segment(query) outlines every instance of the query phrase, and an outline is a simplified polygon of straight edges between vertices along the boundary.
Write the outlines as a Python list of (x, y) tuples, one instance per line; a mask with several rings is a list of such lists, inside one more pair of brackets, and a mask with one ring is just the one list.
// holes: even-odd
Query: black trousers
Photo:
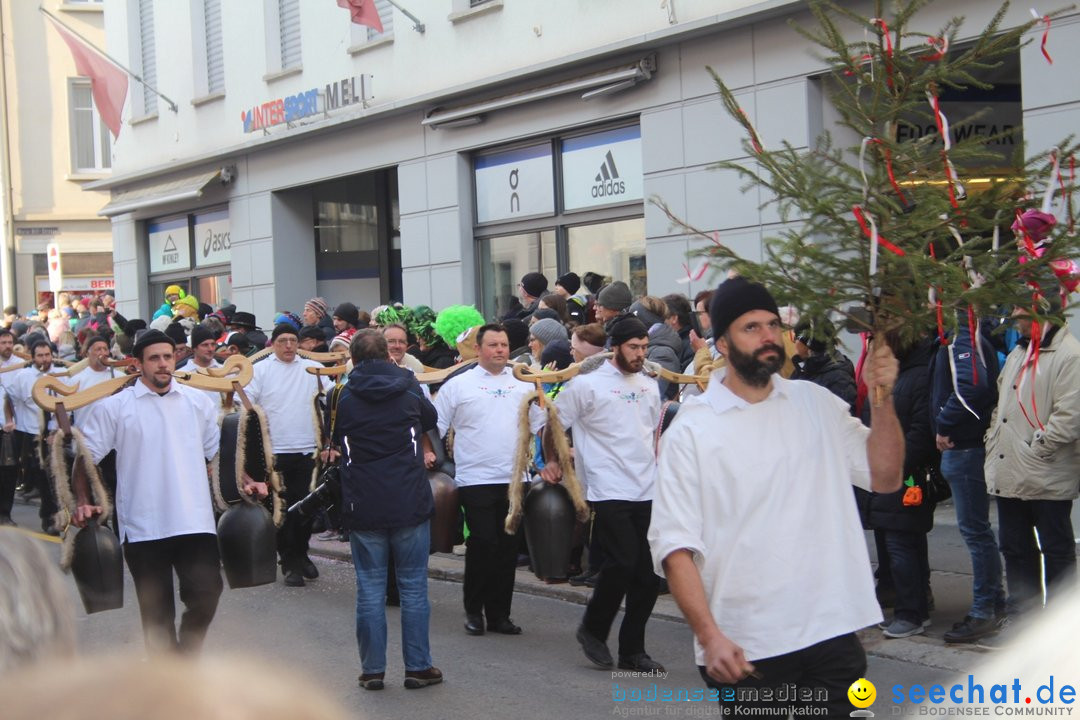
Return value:
[[(124, 555), (135, 585), (146, 646), (149, 651), (176, 650), (183, 652), (199, 652), (207, 630), (214, 616), (223, 587), (217, 539), (214, 534), (192, 534), (141, 542), (124, 543)], [(185, 607), (178, 632), (175, 625), (174, 571), (179, 582), (179, 597)]]
[(626, 611), (620, 628), (618, 655), (627, 656), (645, 652), (645, 626), (657, 599), (660, 579), (654, 572), (647, 537), (651, 516), (652, 501), (639, 502), (611, 500), (592, 503), (595, 516), (594, 533), (599, 533), (605, 557), (595, 588), (587, 606), (583, 623), (587, 632), (598, 639), (606, 640), (624, 597), (626, 601)]
[[(313, 518), (305, 518), (293, 513), (288, 513), (277, 535), (277, 544), (283, 570), (286, 574), (291, 571), (300, 572), (303, 561), (308, 558), (309, 543), (312, 532)], [(274, 455), (275, 469), (281, 476), (284, 487), (285, 506), (288, 507), (304, 498), (309, 492), (316, 460), (311, 453), (281, 453)]]
[[(1042, 584), (1044, 579), (1048, 599), (1074, 585), (1077, 561), (1071, 521), (1072, 500), (1023, 500), (998, 496), (997, 500), (1000, 548), (1004, 559), (1008, 593), (1007, 603), (1011, 612), (1020, 612), (1042, 606)], [(1038, 531), (1038, 546), (1034, 537)]]
[[(0, 466), (0, 518), (10, 518), (13, 509), (15, 492), (18, 481), (19, 472), (18, 465), (14, 465)], [(0, 441), (4, 440), (7, 433), (0, 432)], [(15, 451), (17, 463), (17, 444)], [(10, 440), (15, 441), (14, 436)]]
[[(853, 708), (846, 694), (851, 684), (865, 675), (867, 665), (865, 653), (855, 633), (850, 633), (826, 640), (806, 648), (783, 655), (752, 661), (760, 678), (748, 677), (733, 685), (718, 683), (706, 674), (705, 667), (699, 666), (699, 671), (708, 686), (719, 691), (719, 703), (722, 715), (735, 716), (737, 712), (744, 715), (746, 709), (772, 709), (779, 716), (781, 710), (792, 707), (806, 707), (825, 708), (829, 718), (847, 718)], [(808, 689), (816, 699), (820, 693), (825, 698), (804, 702), (798, 702), (799, 690)], [(774, 698), (782, 696), (786, 699), (762, 700), (759, 691), (770, 688)], [(766, 711), (758, 714), (773, 716)]]
[(52, 525), (54, 516), (59, 509), (54, 495), (54, 491), (46, 473), (42, 467), (38, 452), (38, 443), (43, 441), (37, 435), (16, 431), (16, 437), (18, 441), (18, 454), (21, 464), (24, 469), (24, 482), (31, 487), (37, 488), (40, 494), (39, 516), (42, 522), (42, 529)]
[(484, 614), (489, 624), (510, 617), (516, 566), (518, 535), (508, 535), (503, 528), (509, 507), (508, 483), (459, 487), (458, 492), (470, 533), (466, 543), (464, 589), (464, 606), (467, 614)]

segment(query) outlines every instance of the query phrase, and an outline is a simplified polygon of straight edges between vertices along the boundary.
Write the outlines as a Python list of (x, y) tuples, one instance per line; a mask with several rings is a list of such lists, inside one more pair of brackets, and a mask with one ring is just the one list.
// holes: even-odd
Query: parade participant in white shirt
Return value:
[[(273, 355), (255, 364), (253, 379), (245, 389), (252, 402), (261, 406), (266, 414), (274, 458), (274, 466), (284, 482), (286, 504), (290, 506), (302, 499), (308, 494), (315, 466), (316, 432), (313, 416), (313, 400), (319, 388), (318, 378), (305, 369), (322, 367), (319, 363), (298, 357), (298, 331), (290, 323), (277, 324), (272, 332), (271, 341)], [(278, 550), (285, 578), (285, 584), (292, 587), (305, 586), (305, 580), (318, 578), (318, 570), (308, 555), (312, 520), (290, 512), (278, 533)]]
[[(217, 350), (217, 337), (213, 331), (201, 323), (192, 329), (190, 340), (192, 352), (191, 356), (182, 364), (178, 365), (177, 369), (191, 372), (222, 367), (221, 363), (216, 359), (215, 354)], [(214, 390), (202, 390), (218, 409), (222, 408), (223, 402), (222, 393)]]
[[(847, 689), (866, 672), (866, 656), (854, 632), (881, 620), (866, 545), (850, 486), (893, 493), (899, 486), (905, 445), (889, 391), (897, 376), (898, 363), (886, 343), (875, 343), (863, 377), (879, 398), (869, 430), (851, 416), (845, 403), (817, 384), (785, 380), (777, 374), (784, 362), (783, 331), (776, 302), (764, 287), (736, 276), (720, 285), (710, 307), (716, 346), (729, 365), (713, 373), (705, 394), (685, 402), (661, 442), (656, 496), (649, 536), (655, 567), (666, 574), (672, 593), (694, 632), (697, 664), (705, 682), (718, 690), (722, 707), (738, 709), (723, 697), (732, 688), (778, 688), (794, 683), (801, 689), (827, 690), (828, 701), (817, 704), (832, 717), (848, 714)], [(742, 696), (744, 708), (788, 709), (792, 702), (775, 704)]]
[(38, 489), (40, 496), (39, 516), (43, 532), (54, 535), (59, 533), (53, 526), (53, 517), (58, 509), (53, 489), (42, 464), (39, 443), (43, 442), (47, 430), (43, 423), (44, 417), (41, 409), (32, 398), (31, 391), (37, 379), (50, 372), (61, 368), (54, 368), (52, 346), (47, 340), (41, 339), (32, 344), (29, 349), (32, 359), (31, 365), (21, 370), (13, 371), (14, 377), (8, 391), (14, 410), (15, 427), (20, 464), (24, 467), (24, 477), (27, 484)]
[[(11, 518), (18, 475), (18, 465), (5, 465), (0, 468), (0, 526), (16, 524)], [(3, 418), (3, 433), (12, 435), (11, 441), (15, 442), (15, 434), (14, 410), (8, 398), (8, 388), (11, 384), (16, 371), (0, 374), (0, 405), (3, 409), (0, 414)], [(14, 335), (9, 328), (0, 328), (0, 369), (23, 361), (14, 354)], [(14, 447), (17, 453), (17, 443)]]
[(486, 616), (488, 630), (504, 634), (519, 635), (522, 629), (510, 620), (518, 539), (504, 531), (504, 522), (509, 508), (508, 487), (517, 438), (518, 417), (523, 399), (531, 390), (531, 386), (515, 379), (507, 364), (510, 350), (507, 334), (500, 324), (481, 326), (477, 333), (478, 365), (453, 377), (443, 385), (436, 397), (439, 435), (444, 436), (452, 426), (455, 431), (454, 441), (455, 481), (470, 533), (467, 543), (464, 584), (465, 630), (470, 635), (484, 635)]
[[(618, 665), (621, 669), (664, 672), (664, 667), (645, 652), (645, 626), (658, 596), (659, 578), (654, 574), (646, 535), (649, 528), (656, 470), (653, 442), (662, 403), (656, 380), (642, 374), (648, 343), (648, 329), (637, 317), (624, 316), (611, 325), (609, 337), (614, 356), (591, 373), (577, 375), (556, 397), (555, 404), (562, 424), (572, 429), (575, 453), (595, 516), (594, 532), (599, 533), (606, 558), (576, 636), (587, 658), (601, 667), (612, 667), (614, 663), (605, 641), (625, 596), (626, 610), (619, 632)], [(540, 473), (547, 482), (556, 482), (562, 477), (559, 463), (548, 462)], [(542, 412), (535, 408), (533, 418), (542, 421)]]
[[(158, 330), (147, 330), (132, 349), (140, 379), (122, 391), (88, 406), (80, 425), (92, 460), (97, 464), (111, 449), (117, 452), (117, 481), (116, 506), (125, 559), (135, 584), (147, 649), (198, 652), (214, 614), (223, 588), (207, 462), (219, 451), (220, 437), (213, 406), (202, 392), (172, 382), (174, 342)], [(102, 508), (90, 505), (88, 484), (80, 463), (76, 463), (73, 479), (77, 507), (73, 522), (80, 528)], [(179, 581), (179, 593), (185, 608), (178, 630), (175, 626), (174, 571)], [(266, 484), (248, 481), (244, 492), (261, 498), (267, 494)]]

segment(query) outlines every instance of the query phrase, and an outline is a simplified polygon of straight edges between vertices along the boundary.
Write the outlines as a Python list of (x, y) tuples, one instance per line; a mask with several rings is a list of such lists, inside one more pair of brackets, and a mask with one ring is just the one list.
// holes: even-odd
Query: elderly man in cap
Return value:
[(606, 332), (609, 332), (614, 320), (627, 313), (633, 301), (632, 295), (628, 286), (623, 281), (615, 281), (601, 289), (597, 296), (596, 303), (596, 318), (604, 327)]
[[(610, 335), (613, 357), (592, 372), (580, 374), (562, 389), (555, 401), (560, 421), (573, 432), (574, 449), (595, 517), (594, 531), (600, 535), (606, 559), (576, 635), (586, 657), (599, 667), (610, 668), (616, 665), (605, 642), (624, 598), (627, 608), (619, 632), (618, 663), (619, 669), (664, 672), (663, 666), (648, 655), (645, 649), (645, 626), (658, 597), (659, 579), (653, 570), (646, 536), (650, 521), (656, 473), (653, 437), (659, 423), (662, 400), (656, 381), (642, 373), (649, 341), (647, 328), (637, 317), (626, 316), (613, 323)], [(556, 482), (562, 477), (559, 463), (546, 462), (541, 474), (546, 482)], [(533, 429), (538, 431), (544, 412), (535, 407), (531, 414)]]
[[(900, 487), (905, 444), (890, 392), (898, 373), (898, 361), (883, 340), (874, 341), (863, 375), (877, 402), (869, 429), (853, 418), (844, 402), (817, 384), (784, 380), (778, 373), (786, 358), (777, 303), (764, 287), (736, 276), (720, 285), (709, 309), (717, 347), (727, 360), (727, 367), (713, 372), (705, 394), (686, 401), (661, 442), (656, 496), (648, 537), (656, 569), (666, 574), (672, 593), (695, 635), (696, 663), (706, 684), (718, 690), (724, 708), (788, 714), (792, 701), (770, 702), (779, 688), (826, 690), (828, 700), (810, 705), (832, 717), (848, 714), (848, 687), (866, 673), (866, 655), (854, 632), (881, 620), (866, 545), (850, 486), (891, 493)], [(734, 704), (723, 702), (730, 688), (770, 689), (768, 695), (740, 694)]]
[(242, 332), (250, 342), (254, 348), (261, 349), (267, 346), (268, 342), (267, 336), (263, 333), (261, 328), (257, 326), (255, 314), (247, 312), (235, 312), (229, 320), (228, 329)]
[[(203, 393), (174, 382), (173, 340), (158, 330), (142, 332), (133, 349), (139, 379), (122, 391), (88, 406), (80, 423), (92, 460), (96, 463), (115, 448), (117, 455), (116, 509), (125, 559), (134, 581), (147, 649), (198, 652), (214, 615), (223, 586), (207, 463), (219, 451), (220, 435), (213, 406)], [(81, 463), (76, 463), (73, 478), (77, 509), (72, 522), (80, 528), (102, 508), (90, 504), (88, 483)], [(178, 630), (175, 625), (174, 571), (179, 582), (179, 594), (185, 608)], [(266, 484), (248, 481), (244, 489), (248, 494), (265, 498)], [(161, 432), (164, 427), (183, 427), (183, 432)]]
[[(298, 356), (298, 331), (291, 324), (283, 323), (273, 328), (271, 344), (273, 355), (254, 365), (254, 375), (246, 390), (252, 402), (261, 405), (266, 414), (274, 457), (274, 466), (284, 482), (286, 504), (291, 505), (306, 497), (315, 471), (316, 429), (311, 410), (314, 397), (319, 389), (319, 377), (307, 372), (307, 368), (319, 368), (321, 364)], [(303, 587), (306, 581), (317, 578), (318, 570), (307, 554), (311, 532), (311, 520), (289, 512), (278, 534), (278, 549), (287, 587)]]

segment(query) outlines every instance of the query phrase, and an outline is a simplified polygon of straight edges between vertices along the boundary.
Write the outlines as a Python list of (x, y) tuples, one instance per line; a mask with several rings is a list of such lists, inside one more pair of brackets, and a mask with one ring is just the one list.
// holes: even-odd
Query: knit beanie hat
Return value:
[(216, 340), (217, 338), (215, 334), (206, 326), (199, 324), (191, 331), (191, 346), (194, 348), (209, 340)]
[(575, 295), (581, 286), (581, 281), (578, 275), (572, 272), (569, 272), (559, 277), (556, 281), (556, 285), (561, 287), (571, 295)]
[(573, 361), (569, 341), (564, 339), (559, 339), (545, 345), (539, 360), (541, 367), (547, 368), (549, 364), (554, 363), (554, 369), (561, 370), (569, 366)]
[(284, 312), (277, 315), (274, 320), (274, 326), (284, 323), (291, 325), (297, 330), (299, 330), (302, 324), (300, 318), (289, 312)]
[(557, 340), (568, 340), (568, 334), (566, 328), (556, 320), (548, 318), (544, 318), (535, 323), (529, 328), (530, 334), (545, 346)]
[(627, 309), (631, 304), (633, 299), (629, 287), (623, 281), (615, 281), (600, 290), (597, 299), (597, 305), (601, 306), (609, 310), (620, 311)]
[(347, 323), (353, 327), (359, 326), (359, 312), (356, 306), (348, 302), (339, 304), (333, 313), (333, 316)]
[(612, 347), (620, 345), (629, 340), (633, 339), (648, 338), (648, 330), (644, 323), (635, 316), (627, 315), (616, 320), (613, 324), (608, 333)]
[(330, 310), (328, 302), (323, 297), (315, 297), (307, 301), (304, 306), (305, 310), (311, 311), (321, 318), (329, 314)]
[(521, 285), (527, 294), (533, 297), (540, 297), (547, 291), (548, 285), (548, 280), (542, 273), (536, 272), (531, 272), (524, 275), (521, 280)]
[(292, 323), (285, 322), (276, 324), (271, 335), (271, 342), (275, 341), (279, 336), (287, 334), (293, 336), (298, 340), (298, 330)]
[(764, 310), (779, 316), (779, 310), (775, 300), (763, 285), (751, 282), (740, 276), (737, 276), (726, 280), (719, 285), (712, 300), (709, 312), (714, 337), (718, 338), (724, 334), (732, 322), (747, 312), (754, 310)]
[(177, 322), (173, 322), (164, 330), (164, 334), (173, 342), (174, 346), (178, 344), (187, 344), (187, 335), (182, 325)]
[(591, 293), (595, 295), (601, 288), (603, 283), (603, 277), (597, 273), (589, 271), (591, 272), (586, 272), (582, 278), (582, 282), (589, 291)]

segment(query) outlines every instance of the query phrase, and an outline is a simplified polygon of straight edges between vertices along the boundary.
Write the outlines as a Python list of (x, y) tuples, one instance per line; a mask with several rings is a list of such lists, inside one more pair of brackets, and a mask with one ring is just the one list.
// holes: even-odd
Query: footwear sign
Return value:
[(61, 291), (63, 282), (62, 275), (60, 247), (57, 243), (48, 243), (46, 249), (47, 262), (48, 266), (49, 290), (54, 293), (58, 293)]
[(147, 224), (149, 244), (150, 273), (190, 269), (191, 265), (190, 241), (187, 217), (158, 222), (151, 222)]
[(642, 200), (643, 191), (640, 126), (630, 126), (567, 139), (562, 143), (562, 152), (564, 209), (573, 210)]

